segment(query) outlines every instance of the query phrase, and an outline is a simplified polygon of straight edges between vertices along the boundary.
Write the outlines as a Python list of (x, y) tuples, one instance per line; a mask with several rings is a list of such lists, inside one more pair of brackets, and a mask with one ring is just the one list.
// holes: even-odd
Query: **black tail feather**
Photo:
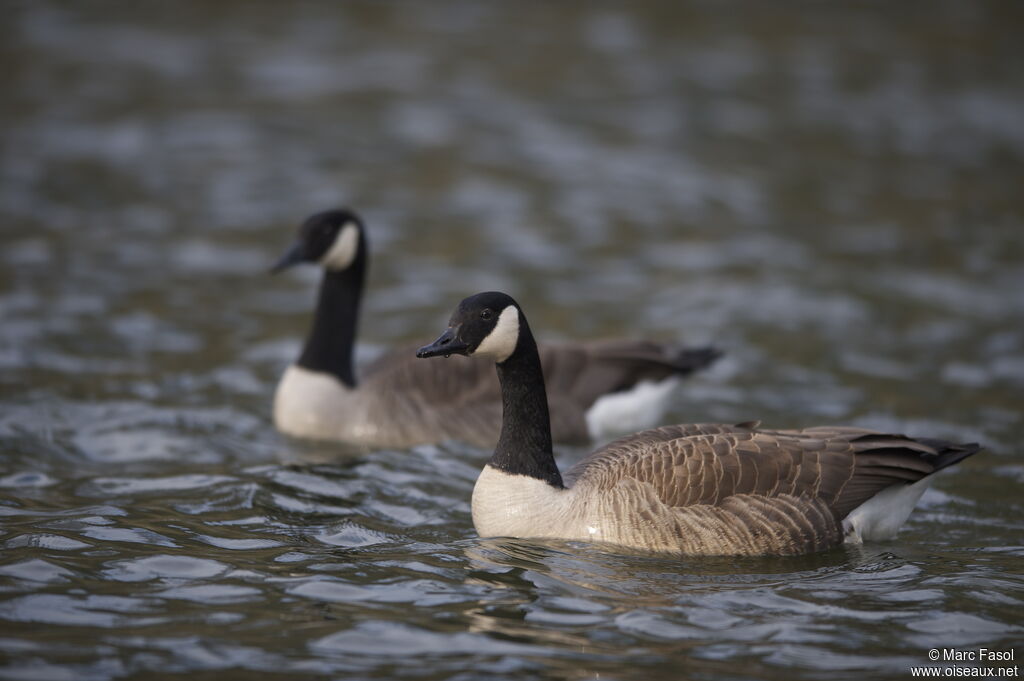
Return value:
[(923, 438), (915, 438), (920, 442), (936, 450), (937, 454), (926, 457), (934, 467), (934, 471), (938, 471), (947, 467), (954, 465), (979, 452), (983, 448), (977, 443), (967, 443), (959, 444), (937, 439)]
[(719, 350), (711, 346), (693, 348), (691, 347), (681, 349), (675, 356), (672, 363), (678, 373), (687, 374), (707, 366), (721, 357), (723, 353)]

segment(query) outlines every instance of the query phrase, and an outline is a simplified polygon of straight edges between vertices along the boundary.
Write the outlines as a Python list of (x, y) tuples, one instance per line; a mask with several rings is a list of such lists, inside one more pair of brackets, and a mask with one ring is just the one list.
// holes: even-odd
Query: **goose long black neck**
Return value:
[(359, 308), (364, 280), (365, 260), (358, 257), (348, 268), (340, 271), (325, 269), (320, 286), (313, 325), (298, 362), (299, 366), (314, 371), (330, 373), (351, 389), (357, 385), (353, 365), (354, 347)]
[(564, 487), (553, 454), (549, 411), (541, 364), (535, 341), (524, 318), (521, 318), (517, 349), (503, 362), (496, 365), (502, 393), (503, 417), (499, 440), (489, 464), (493, 467), (511, 474), (525, 475), (543, 480), (558, 488)]

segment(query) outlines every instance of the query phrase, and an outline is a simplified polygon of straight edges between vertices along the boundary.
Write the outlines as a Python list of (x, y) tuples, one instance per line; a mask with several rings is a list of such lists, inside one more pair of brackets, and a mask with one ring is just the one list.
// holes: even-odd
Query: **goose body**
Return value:
[[(274, 267), (275, 271), (303, 262), (319, 264), (324, 269), (312, 328), (298, 361), (286, 369), (275, 391), (273, 414), (277, 430), (296, 437), (338, 441), (364, 448), (405, 448), (424, 443), (457, 440), (487, 449), (498, 441), (502, 411), (501, 391), (491, 361), (477, 358), (453, 368), (415, 360), (413, 347), (387, 352), (363, 369), (357, 380), (353, 359), (356, 325), (368, 258), (364, 226), (358, 216), (344, 209), (312, 215), (300, 227), (298, 239)], [(681, 349), (644, 340), (609, 340), (596, 342), (551, 344), (539, 349), (549, 388), (551, 425), (556, 443), (580, 444), (655, 423), (680, 377), (709, 364), (720, 354), (711, 348)]]
[(480, 535), (600, 541), (639, 549), (697, 555), (791, 555), (823, 550), (843, 543), (889, 539), (895, 535), (932, 479), (932, 474), (979, 451), (979, 447), (846, 427), (820, 427), (801, 430), (766, 430), (756, 423), (674, 425), (644, 431), (618, 439), (596, 451), (562, 474), (557, 470), (544, 417), (546, 406), (544, 383), (530, 329), (514, 301), (503, 293), (485, 293), (466, 299), (456, 311), (444, 336), (419, 351), (419, 357), (453, 354), (485, 355), (495, 361), (503, 392), (503, 426), (495, 452), (477, 480), (472, 497), (473, 522)]

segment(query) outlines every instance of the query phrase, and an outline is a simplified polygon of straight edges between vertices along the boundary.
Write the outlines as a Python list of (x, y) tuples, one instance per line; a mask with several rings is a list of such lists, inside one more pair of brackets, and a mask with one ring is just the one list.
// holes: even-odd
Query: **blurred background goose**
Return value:
[[(341, 209), (314, 214), (299, 227), (297, 239), (270, 271), (276, 272), (300, 263), (318, 263), (324, 270), (311, 331), (296, 363), (287, 368), (276, 389), (273, 409), (275, 426), (291, 436), (338, 441), (365, 448), (404, 448), (424, 443), (457, 440), (486, 449), (494, 446), (499, 434), (502, 413), (500, 388), (489, 361), (471, 361), (450, 368), (416, 361), (413, 347), (387, 352), (356, 375), (353, 356), (359, 308), (368, 262), (366, 231), (361, 219), (351, 210)], [(609, 340), (585, 343), (548, 345), (539, 349), (550, 401), (551, 428), (556, 443), (577, 444), (652, 425), (660, 418), (678, 378), (713, 362), (720, 354), (714, 348), (680, 348), (643, 340)]]
[(495, 361), (502, 391), (503, 419), (499, 442), (477, 481), (472, 496), (472, 518), (479, 535), (609, 542), (635, 548), (691, 554), (788, 555), (824, 550), (842, 543), (893, 538), (937, 472), (979, 451), (979, 446), (875, 432), (853, 427), (825, 427), (778, 431), (760, 429), (757, 423), (673, 425), (629, 435), (602, 447), (561, 475), (553, 457), (544, 379), (537, 347), (525, 317), (512, 297), (492, 291), (467, 298), (456, 309), (444, 334), (416, 354), (421, 358), (458, 354)]

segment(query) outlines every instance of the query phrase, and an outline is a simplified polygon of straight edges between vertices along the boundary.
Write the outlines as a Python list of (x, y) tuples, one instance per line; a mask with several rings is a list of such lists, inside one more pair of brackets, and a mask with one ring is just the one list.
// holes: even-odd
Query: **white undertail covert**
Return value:
[(864, 541), (881, 541), (892, 539), (907, 519), (921, 497), (930, 485), (934, 474), (925, 477), (912, 484), (897, 483), (879, 492), (849, 513), (842, 523), (844, 534), (844, 541), (848, 543), (860, 543)]

